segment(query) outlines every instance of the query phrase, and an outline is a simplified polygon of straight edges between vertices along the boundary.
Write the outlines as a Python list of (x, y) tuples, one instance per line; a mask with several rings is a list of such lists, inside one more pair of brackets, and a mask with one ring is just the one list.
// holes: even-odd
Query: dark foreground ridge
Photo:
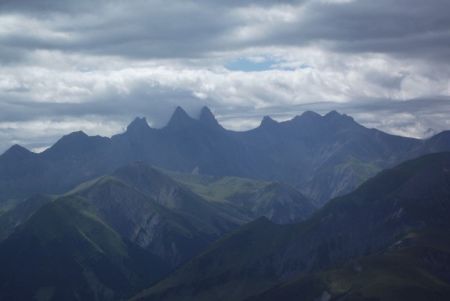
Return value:
[(0, 274), (0, 300), (31, 300), (36, 296), (46, 296), (46, 300), (115, 300), (128, 297), (160, 279), (174, 269), (203, 251), (208, 245), (230, 231), (260, 216), (266, 216), (277, 223), (290, 223), (305, 219), (311, 215), (315, 209), (312, 203), (299, 192), (288, 185), (233, 177), (220, 178), (168, 172), (153, 168), (142, 162), (136, 162), (120, 168), (110, 174), (82, 184), (61, 196), (35, 195), (0, 215), (0, 263), (2, 267)]
[(448, 300), (450, 292), (450, 204), (450, 152), (425, 156), (382, 172), (350, 194), (334, 199), (311, 218), (302, 223), (291, 225), (275, 225), (263, 217), (239, 229), (210, 246), (208, 250), (156, 285), (138, 295), (134, 300), (234, 300), (382, 300)]

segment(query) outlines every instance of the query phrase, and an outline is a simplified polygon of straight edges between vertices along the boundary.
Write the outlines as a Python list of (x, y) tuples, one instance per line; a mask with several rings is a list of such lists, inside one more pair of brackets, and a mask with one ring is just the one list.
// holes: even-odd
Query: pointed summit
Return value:
[(150, 129), (150, 128), (145, 117), (139, 118), (140, 117), (136, 117), (128, 126), (127, 128), (127, 132), (142, 132), (147, 130)]
[(80, 143), (87, 140), (89, 137), (87, 134), (82, 131), (77, 131), (69, 134), (65, 135), (60, 139), (56, 142), (54, 146), (59, 145), (65, 145), (73, 143)]
[(51, 147), (44, 151), (44, 154), (54, 154), (63, 155), (71, 152), (74, 150), (84, 146), (88, 143), (89, 139), (88, 135), (82, 131), (77, 131), (66, 135), (61, 138)]
[(202, 124), (212, 126), (220, 126), (218, 122), (213, 114), (210, 109), (206, 106), (204, 106), (201, 110), (199, 118), (199, 120)]
[(40, 154), (48, 159), (55, 159), (68, 158), (72, 156), (86, 155), (88, 152), (97, 151), (101, 148), (105, 147), (109, 144), (110, 140), (109, 138), (98, 136), (89, 136), (82, 131), (77, 131), (64, 136), (60, 139), (52, 146)]
[(178, 105), (167, 125), (167, 127), (172, 128), (184, 127), (185, 126), (191, 124), (191, 122), (195, 119), (193, 119), (179, 106)]
[(267, 116), (264, 116), (261, 122), (260, 126), (261, 128), (264, 127), (264, 128), (271, 127), (278, 125), (278, 122), (273, 119), (269, 116), (265, 115)]
[(336, 118), (344, 116), (344, 115), (341, 114), (335, 110), (333, 110), (331, 111), (324, 116), (324, 117), (331, 118)]
[(23, 158), (28, 155), (33, 154), (32, 152), (20, 145), (16, 144), (15, 144), (6, 151), (2, 156), (4, 157), (15, 158), (19, 158), (17, 159)]
[(292, 120), (289, 121), (296, 123), (305, 123), (305, 122), (309, 124), (312, 123), (320, 122), (321, 121), (323, 117), (319, 114), (313, 111), (305, 111), (300, 115), (295, 116)]
[(345, 114), (342, 114), (336, 111), (336, 110), (332, 110), (334, 111), (331, 111), (324, 116), (324, 119), (330, 122), (332, 122), (340, 124), (357, 124), (352, 117), (349, 116)]
[(313, 111), (305, 111), (301, 116), (305, 118), (320, 118), (323, 117), (319, 114)]

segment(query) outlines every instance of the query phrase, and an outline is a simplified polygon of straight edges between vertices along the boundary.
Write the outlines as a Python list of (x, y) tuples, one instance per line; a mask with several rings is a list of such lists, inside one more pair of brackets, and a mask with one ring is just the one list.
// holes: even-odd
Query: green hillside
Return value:
[(288, 185), (276, 182), (271, 182), (235, 177), (216, 177), (177, 173), (171, 172), (169, 175), (193, 191), (209, 201), (220, 204), (224, 210), (228, 210), (232, 212), (236, 215), (240, 214), (246, 217), (248, 221), (264, 216), (277, 223), (283, 224), (297, 222), (305, 219), (311, 215), (316, 209), (315, 205), (299, 191)]
[(409, 300), (413, 301), (430, 300), (448, 300), (450, 293), (449, 271), (450, 255), (450, 240), (447, 233), (433, 233), (410, 234), (393, 248), (381, 254), (361, 258), (350, 262), (340, 267), (300, 277), (297, 279), (280, 284), (260, 295), (251, 297), (245, 301), (261, 301), (282, 300), (286, 301), (303, 300), (317, 300), (321, 298), (328, 298), (328, 300), (373, 300), (386, 301)]
[[(364, 184), (353, 193), (333, 200), (305, 222), (292, 225), (276, 225), (265, 219), (249, 224), (217, 242), (206, 251), (160, 283), (138, 295), (137, 300), (235, 300), (241, 300), (261, 293), (270, 287), (300, 276), (323, 271), (346, 271), (337, 268), (367, 256), (381, 255), (379, 261), (374, 257), (367, 257), (368, 271), (374, 271), (375, 276), (370, 273), (363, 275), (368, 279), (365, 285), (371, 286), (373, 278), (382, 275), (389, 276), (395, 267), (390, 265), (392, 256), (399, 256), (408, 261), (409, 248), (403, 253), (389, 253), (391, 249), (396, 247), (411, 234), (420, 233), (424, 238), (415, 241), (418, 250), (429, 247), (423, 243), (431, 239), (430, 233), (448, 233), (450, 226), (450, 153), (442, 153), (424, 157), (404, 163), (399, 166), (381, 173)], [(442, 282), (443, 286), (433, 286), (431, 282), (426, 284), (434, 288), (439, 287), (438, 294), (446, 294), (446, 286), (450, 281), (450, 274), (447, 269), (441, 272), (431, 269), (423, 275), (430, 275)], [(435, 265), (448, 266), (448, 257), (445, 251), (442, 256), (432, 257)], [(314, 293), (323, 288), (328, 288), (321, 282), (314, 281), (314, 285), (320, 284), (317, 289), (311, 288)], [(386, 293), (401, 288), (401, 284), (397, 285), (393, 282), (393, 288), (386, 286)], [(448, 247), (447, 240), (437, 238), (437, 244)], [(356, 285), (359, 277), (347, 278), (349, 283)], [(315, 300), (321, 297), (316, 295), (307, 300)], [(424, 260), (419, 255), (411, 260)], [(338, 295), (341, 289), (329, 292)], [(409, 264), (404, 264), (401, 268), (409, 268)], [(385, 292), (382, 284), (380, 293)], [(376, 274), (378, 267), (380, 272)]]
[(55, 201), (42, 207), (23, 226), (0, 245), (0, 260), (2, 268), (0, 275), (1, 290), (0, 297), (5, 300), (81, 300), (111, 300), (126, 296), (138, 288), (144, 285), (156, 280), (168, 272), (168, 268), (155, 256), (121, 238), (117, 233), (95, 215), (94, 210), (90, 204), (84, 199), (76, 197), (66, 197)]

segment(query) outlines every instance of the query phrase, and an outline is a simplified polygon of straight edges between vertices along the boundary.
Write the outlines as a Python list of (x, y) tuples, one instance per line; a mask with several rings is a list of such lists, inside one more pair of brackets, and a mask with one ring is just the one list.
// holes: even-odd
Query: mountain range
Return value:
[(161, 282), (137, 296), (134, 300), (248, 300), (330, 300), (447, 300), (450, 295), (450, 200), (450, 152), (425, 156), (384, 171), (362, 185), (352, 193), (333, 199), (309, 219), (300, 223), (288, 225), (277, 225), (263, 217), (242, 227), (213, 244), (203, 253)]
[(357, 300), (448, 300), (450, 296), (450, 142), (450, 132), (444, 132), (425, 140), (394, 136), (358, 124), (350, 117), (333, 111), (323, 116), (310, 111), (281, 123), (265, 116), (258, 128), (240, 133), (222, 128), (208, 108), (204, 108), (196, 120), (177, 107), (168, 124), (160, 129), (151, 128), (144, 118), (136, 118), (124, 133), (108, 138), (76, 132), (65, 136), (42, 153), (34, 153), (16, 144), (0, 157), (0, 300), (129, 300), (180, 301), (209, 300), (228, 301), (315, 300), (334, 301)]
[(111, 172), (119, 167), (135, 161), (142, 161), (158, 167), (175, 171), (217, 176), (233, 176), (281, 182), (293, 185), (320, 207), (333, 197), (350, 192), (363, 182), (383, 169), (415, 157), (429, 153), (450, 150), (450, 132), (443, 132), (429, 139), (421, 140), (390, 135), (375, 129), (369, 129), (357, 123), (350, 117), (333, 111), (323, 116), (309, 111), (288, 121), (278, 122), (265, 116), (259, 127), (249, 131), (237, 132), (224, 129), (206, 106), (202, 109), (198, 119), (191, 118), (182, 108), (178, 107), (165, 127), (158, 129), (150, 127), (144, 118), (137, 118), (128, 126), (126, 131), (111, 138), (87, 135), (82, 132), (75, 132), (63, 137), (46, 151), (36, 154), (16, 144), (0, 156), (0, 201), (23, 199), (34, 194), (56, 194), (65, 192), (80, 183)]
[(135, 162), (120, 168), (112, 173), (81, 184), (75, 188), (59, 196), (34, 195), (0, 216), (0, 263), (3, 267), (0, 273), (0, 298), (12, 299), (19, 298), (28, 300), (43, 295), (53, 300), (73, 300), (88, 299), (111, 300), (120, 299), (157, 280), (201, 252), (211, 243), (230, 231), (260, 216), (265, 216), (279, 223), (290, 223), (308, 218), (315, 210), (313, 203), (293, 188), (283, 184), (239, 178), (217, 178), (176, 173), (155, 169), (142, 162)]

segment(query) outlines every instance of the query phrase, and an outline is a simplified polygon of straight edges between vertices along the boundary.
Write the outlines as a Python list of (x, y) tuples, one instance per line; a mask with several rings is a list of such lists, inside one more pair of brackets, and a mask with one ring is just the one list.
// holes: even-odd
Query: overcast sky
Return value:
[(450, 127), (450, 0), (305, 0), (301, 1), (263, 0), (256, 1), (234, 0), (127, 0), (0, 0), (0, 153), (15, 142), (39, 152), (62, 135), (77, 130), (108, 136), (122, 131), (135, 116), (145, 116), (154, 127), (163, 126), (176, 106), (181, 105), (194, 116), (202, 105), (208, 105), (225, 127), (239, 130), (256, 126), (263, 115), (271, 115), (276, 119), (287, 119), (308, 109), (323, 113), (334, 109), (351, 115), (366, 126), (375, 127), (391, 133), (417, 137), (425, 137)]

